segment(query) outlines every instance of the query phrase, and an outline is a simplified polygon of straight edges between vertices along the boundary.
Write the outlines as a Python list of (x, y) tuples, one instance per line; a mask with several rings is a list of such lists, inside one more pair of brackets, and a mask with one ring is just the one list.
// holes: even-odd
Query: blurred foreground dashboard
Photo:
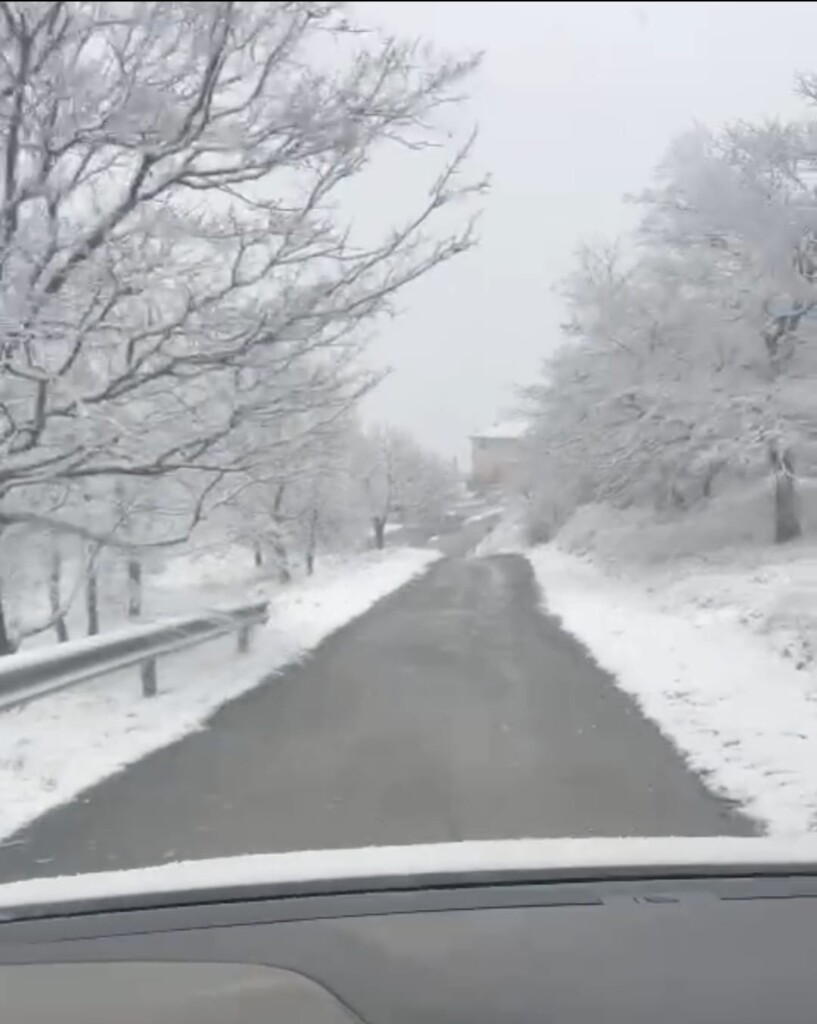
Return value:
[(807, 870), (743, 872), (638, 876), (621, 871), (564, 880), (531, 872), (448, 876), (437, 879), (381, 878), (303, 886), (220, 887), (187, 893), (91, 899), (0, 910), (0, 1020), (5, 1024), (365, 1024), (494, 1024), (505, 1021), (529, 1024), (815, 1024), (817, 1009), (817, 876)]

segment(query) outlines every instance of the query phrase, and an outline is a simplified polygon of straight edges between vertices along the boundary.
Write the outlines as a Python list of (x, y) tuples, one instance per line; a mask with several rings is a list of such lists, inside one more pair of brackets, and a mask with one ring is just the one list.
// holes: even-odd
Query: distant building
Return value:
[(524, 443), (528, 430), (528, 423), (518, 420), (507, 420), (471, 435), (471, 486), (476, 490), (513, 487), (520, 478), (522, 469)]

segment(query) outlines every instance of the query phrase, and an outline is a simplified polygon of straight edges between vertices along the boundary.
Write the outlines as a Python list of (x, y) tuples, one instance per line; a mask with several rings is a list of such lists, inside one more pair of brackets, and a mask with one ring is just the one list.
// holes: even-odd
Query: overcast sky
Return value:
[(408, 427), (424, 441), (449, 454), (466, 455), (468, 433), (492, 422), (513, 399), (513, 384), (531, 380), (543, 358), (557, 342), (561, 308), (552, 286), (569, 270), (572, 254), (580, 241), (617, 236), (634, 216), (622, 201), (623, 194), (643, 187), (672, 137), (698, 120), (714, 126), (731, 119), (797, 115), (805, 110), (791, 89), (796, 70), (817, 70), (817, 3), (679, 3), (411, 2), (364, 2), (365, 16), (406, 34), (425, 36), (444, 47), (485, 51), (485, 63), (472, 87), (472, 101), (462, 117), (474, 116), (480, 125), (478, 164), (492, 172), (493, 188), (485, 203), (480, 246), (403, 294), (403, 317), (386, 325), (372, 353), (377, 363), (394, 368), (390, 377), (368, 401), (367, 414)]

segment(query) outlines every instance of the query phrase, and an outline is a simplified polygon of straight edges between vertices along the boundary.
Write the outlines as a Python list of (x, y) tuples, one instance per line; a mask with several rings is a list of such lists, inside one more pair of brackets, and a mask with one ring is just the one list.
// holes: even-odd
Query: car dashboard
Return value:
[(257, 888), (70, 903), (12, 909), (0, 927), (0, 1002), (4, 1024), (132, 1024), (150, 1022), (218, 1024), (337, 1024), (362, 1020), (366, 1024), (496, 1024), (500, 1022), (574, 1024), (603, 1021), (607, 1024), (812, 1024), (817, 1017), (817, 871), (775, 871), (630, 877), (614, 872), (564, 880), (521, 873), (493, 878), (355, 879), (338, 886)]

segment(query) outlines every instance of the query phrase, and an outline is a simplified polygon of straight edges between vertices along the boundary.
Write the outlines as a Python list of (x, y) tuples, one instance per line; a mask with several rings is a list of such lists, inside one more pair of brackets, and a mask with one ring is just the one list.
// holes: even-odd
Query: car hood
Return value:
[(78, 904), (159, 905), (284, 895), (530, 881), (556, 881), (635, 877), (691, 877), (707, 875), (817, 874), (817, 837), (804, 836), (788, 838), (698, 837), (613, 837), (482, 841), (246, 855), (177, 862), (137, 869), (21, 880), (0, 885), (0, 911), (48, 906), (55, 911)]

